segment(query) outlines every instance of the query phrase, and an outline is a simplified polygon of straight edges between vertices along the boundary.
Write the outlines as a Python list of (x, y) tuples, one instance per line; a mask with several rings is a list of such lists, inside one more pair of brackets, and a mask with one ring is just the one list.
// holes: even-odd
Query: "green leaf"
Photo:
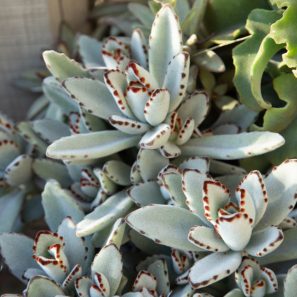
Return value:
[(48, 69), (54, 77), (61, 81), (62, 81), (67, 78), (75, 76), (84, 77), (88, 77), (89, 75), (87, 71), (81, 67), (81, 65), (77, 62), (67, 57), (65, 54), (56, 52), (52, 50), (48, 50), (43, 52), (43, 57), (46, 65)]
[(56, 231), (61, 223), (65, 217), (70, 216), (76, 223), (80, 221), (84, 216), (84, 214), (75, 201), (73, 196), (67, 191), (61, 188), (58, 182), (51, 180), (45, 186), (44, 190), (42, 194), (42, 203), (45, 213), (45, 219), (51, 230)]
[(262, 95), (261, 90), (262, 75), (266, 68), (269, 61), (282, 47), (282, 45), (277, 45), (269, 35), (270, 25), (276, 21), (279, 17), (279, 15), (276, 11), (272, 11), (260, 9), (256, 9), (251, 12), (248, 18), (246, 27), (251, 35), (249, 38), (233, 49), (233, 58), (235, 69), (234, 83), (240, 97), (240, 101), (254, 111), (259, 111), (263, 109), (271, 108), (271, 104), (265, 101)]
[(201, 53), (198, 52), (198, 54), (194, 56), (194, 60), (196, 64), (202, 68), (204, 68), (209, 71), (214, 72), (219, 72), (217, 73), (224, 72), (225, 70), (225, 66), (223, 61), (214, 51), (210, 50), (206, 50)]
[(273, 82), (274, 88), (278, 95), (280, 99), (287, 104), (283, 107), (273, 107), (268, 109), (265, 113), (263, 121), (263, 126), (259, 129), (262, 130), (280, 132), (285, 129), (296, 119), (297, 109), (296, 92), (297, 94), (297, 81), (296, 77), (292, 74), (283, 74), (276, 78)]
[(271, 29), (270, 34), (277, 44), (285, 44), (287, 52), (282, 55), (283, 60), (286, 65), (291, 68), (297, 68), (297, 38), (296, 34), (297, 26), (296, 20), (297, 8), (297, 2), (293, 0), (272, 0), (271, 2), (284, 10), (282, 17), (278, 21), (271, 25)]
[(246, 0), (209, 0), (207, 8), (204, 19), (205, 25), (209, 32), (210, 33), (218, 35), (218, 34), (225, 33), (228, 31), (234, 30), (244, 26), (247, 17), (250, 12), (251, 11), (256, 8), (269, 8), (268, 1), (264, 0), (252, 0), (254, 1)]
[(11, 232), (17, 220), (20, 215), (21, 208), (25, 197), (24, 192), (17, 190), (15, 190), (0, 197), (0, 233), (5, 232)]
[(187, 144), (181, 147), (182, 151), (185, 156), (199, 156), (227, 160), (245, 158), (266, 153), (275, 149), (283, 145), (284, 144), (284, 140), (282, 136), (276, 133), (268, 132), (250, 132), (248, 133), (243, 133), (231, 135), (217, 135), (201, 137), (189, 140)]
[[(202, 24), (203, 20), (205, 14), (208, 1), (206, 0), (195, 0), (195, 1), (189, 12), (184, 20), (182, 20), (181, 16), (180, 18), (182, 22), (182, 30), (185, 34), (189, 36), (193, 34), (197, 33), (197, 31)], [(177, 1), (177, 5), (181, 1)]]
[(70, 160), (86, 160), (99, 158), (111, 155), (134, 146), (136, 146), (140, 139), (140, 136), (133, 136), (125, 134), (119, 131), (109, 130), (111, 131), (102, 131), (83, 134), (74, 135), (67, 137), (62, 138), (56, 141), (47, 148), (47, 156), (53, 158), (57, 159)]
[(128, 215), (126, 220), (129, 225), (138, 232), (160, 244), (162, 244), (177, 249), (189, 251), (201, 251), (201, 249), (189, 242), (187, 236), (191, 227), (201, 224), (199, 218), (187, 210), (178, 207), (161, 205), (153, 205), (144, 207), (133, 212)]

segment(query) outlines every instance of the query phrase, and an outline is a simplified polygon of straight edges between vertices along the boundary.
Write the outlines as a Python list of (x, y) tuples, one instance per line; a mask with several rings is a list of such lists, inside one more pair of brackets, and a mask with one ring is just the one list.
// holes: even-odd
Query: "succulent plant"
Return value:
[[(46, 144), (37, 138), (36, 139), (40, 145), (38, 147), (30, 144), (24, 139), (29, 137), (23, 134), (23, 124), (17, 125), (2, 113), (0, 116), (0, 143), (1, 155), (0, 170), (1, 174), (0, 209), (0, 232), (16, 231), (21, 229), (23, 223), (40, 218), (42, 215), (42, 209), (40, 206), (40, 190), (35, 183), (32, 167), (35, 157), (42, 153), (38, 151), (39, 149), (45, 153)], [(36, 205), (35, 209), (31, 209), (32, 205)], [(21, 221), (21, 212), (23, 216)]]
[[(297, 7), (291, 0), (271, 0), (271, 5), (265, 0), (210, 0), (164, 0), (148, 1), (135, 0), (115, 4), (101, 3), (102, 11), (94, 10), (92, 17), (100, 16), (99, 27), (92, 38), (84, 34), (76, 37), (64, 26), (65, 47), (61, 44), (59, 52), (45, 51), (43, 56), (49, 72), (44, 74), (41, 88), (35, 79), (22, 84), (43, 94), (29, 110), (28, 120), (16, 125), (0, 114), (1, 187), (0, 192), (0, 252), (11, 273), (24, 284), (23, 296), (142, 297), (168, 296), (173, 297), (292, 297), (296, 294), (297, 224), (295, 207), (297, 196), (297, 159), (283, 160), (286, 155), (296, 159), (293, 130), (296, 112), (294, 103), (296, 68), (294, 29), (295, 23), (292, 17)], [(48, 229), (39, 227), (33, 241), (22, 224), (36, 219), (47, 224)], [(234, 8), (239, 6), (240, 10), (234, 15)], [(9, 233), (23, 230), (25, 234)], [(232, 55), (235, 67), (229, 62)], [(16, 293), (2, 296), (21, 296)], [(268, 170), (271, 164), (279, 165)], [(246, 31), (243, 23), (247, 18)]]
[(89, 266), (93, 258), (93, 248), (88, 240), (76, 237), (75, 232), (75, 225), (70, 218), (65, 218), (58, 228), (57, 232), (47, 231), (39, 231), (36, 235), (33, 243), (33, 240), (23, 235), (4, 233), (0, 235), (0, 244), (3, 258), (13, 274), (23, 282), (28, 283), (26, 291), (26, 296), (39, 296), (41, 288), (48, 294), (53, 294), (54, 297), (56, 293), (49, 293), (60, 291), (69, 294), (73, 292), (75, 280), (83, 274), (88, 272), (90, 268)]
[(259, 263), (253, 259), (248, 257), (243, 259), (243, 260), (235, 275), (236, 281), (238, 285), (244, 293), (244, 296), (265, 296), (277, 292), (278, 288), (278, 282), (275, 273), (271, 270), (265, 267), (260, 267)]
[[(167, 206), (163, 205), (147, 206), (133, 212), (127, 217), (128, 224), (137, 231), (161, 244), (186, 251), (211, 252), (200, 260), (198, 260), (186, 274), (193, 288), (201, 288), (220, 280), (230, 275), (238, 268), (242, 261), (242, 256), (246, 254), (256, 257), (262, 257), (270, 253), (279, 247), (284, 239), (284, 233), (278, 226), (286, 219), (296, 202), (296, 186), (294, 174), (296, 170), (296, 160), (289, 160), (274, 169), (264, 179), (258, 171), (250, 172), (236, 188), (230, 199), (230, 191), (221, 183), (196, 170), (184, 170), (180, 184), (172, 183), (171, 192), (178, 192), (183, 194), (178, 197), (183, 200), (184, 205), (188, 205), (190, 211), (176, 206)], [(208, 271), (201, 275), (200, 270)], [(167, 192), (171, 190), (167, 184)]]
[[(208, 100), (206, 95), (202, 93), (195, 93), (185, 100), (189, 63), (187, 54), (182, 51), (182, 41), (178, 21), (171, 8), (166, 4), (156, 16), (149, 41), (148, 58), (149, 71), (142, 67), (146, 60), (146, 53), (141, 46), (137, 48), (139, 56), (144, 58), (141, 66), (130, 60), (124, 74), (119, 68), (108, 70), (104, 74), (106, 86), (101, 81), (87, 78), (91, 74), (70, 60), (66, 60), (60, 55), (50, 52), (44, 55), (47, 64), (50, 71), (61, 80), (66, 79), (64, 83), (66, 88), (85, 110), (102, 119), (107, 120), (116, 130), (102, 130), (98, 132), (81, 134), (69, 137), (64, 137), (56, 141), (47, 148), (47, 156), (67, 161), (76, 160), (83, 161), (103, 157), (138, 145), (143, 148), (152, 149), (159, 149), (162, 154), (170, 159), (182, 154), (207, 156), (220, 159), (236, 159), (261, 154), (274, 149), (282, 145), (283, 141), (280, 136), (266, 132), (259, 132), (245, 133), (237, 135), (226, 126), (222, 131), (225, 135), (213, 135), (205, 137), (199, 133), (198, 126), (204, 119), (208, 110)], [(115, 54), (126, 65), (126, 55), (116, 47)], [(115, 60), (114, 54), (109, 51), (102, 49), (103, 56)], [(65, 68), (61, 73), (61, 67), (58, 63), (65, 63)], [(81, 76), (77, 78), (66, 78), (74, 75)]]

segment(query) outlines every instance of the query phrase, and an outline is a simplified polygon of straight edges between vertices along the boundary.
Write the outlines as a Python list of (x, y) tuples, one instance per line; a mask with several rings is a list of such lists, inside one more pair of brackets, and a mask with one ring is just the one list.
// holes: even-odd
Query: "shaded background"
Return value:
[(89, 6), (88, 0), (0, 0), (0, 110), (7, 114), (15, 120), (23, 119), (30, 105), (36, 97), (34, 94), (18, 89), (14, 86), (14, 82), (24, 71), (40, 67), (43, 65), (41, 54), (43, 50), (53, 48), (58, 37), (60, 24), (62, 20), (66, 21), (73, 29), (77, 31), (82, 27), (86, 20)]

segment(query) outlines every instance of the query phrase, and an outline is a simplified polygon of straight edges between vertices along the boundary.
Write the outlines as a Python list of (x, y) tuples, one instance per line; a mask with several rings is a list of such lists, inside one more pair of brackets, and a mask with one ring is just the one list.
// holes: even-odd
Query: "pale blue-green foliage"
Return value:
[[(288, 217), (296, 202), (296, 195), (297, 187), (295, 179), (297, 167), (296, 160), (289, 160), (276, 167), (264, 179), (258, 171), (252, 172), (245, 176), (241, 182), (230, 195), (229, 190), (223, 184), (211, 178), (202, 171), (208, 168), (202, 165), (200, 171), (196, 169), (182, 169), (170, 166), (160, 174), (162, 182), (159, 189), (155, 183), (155, 189), (162, 198), (161, 190), (164, 186), (166, 196), (171, 200), (173, 205), (150, 205), (144, 204), (142, 208), (131, 213), (127, 218), (128, 224), (137, 231), (155, 241), (173, 248), (186, 251), (190, 250), (207, 254), (195, 263), (188, 273), (189, 280), (194, 288), (201, 288), (220, 280), (233, 273), (241, 265), (243, 252), (253, 257), (265, 257), (268, 264), (271, 255), (271, 262), (275, 262), (273, 254), (286, 238), (287, 231), (281, 230), (291, 228), (296, 237), (296, 222), (286, 224)], [(143, 197), (141, 192), (136, 185), (130, 192), (131, 197), (141, 205)], [(280, 259), (282, 254), (290, 254), (291, 246), (288, 242), (277, 259)], [(150, 187), (152, 192), (153, 183), (147, 182), (139, 187)], [(225, 179), (223, 175), (222, 179), (228, 181), (233, 184), (232, 178)], [(147, 189), (142, 192), (147, 193)], [(205, 271), (202, 275), (200, 271)]]
[[(204, 121), (209, 109), (209, 102), (208, 95), (203, 92), (195, 92), (189, 96), (186, 92), (189, 76), (189, 53), (185, 52), (183, 48), (178, 19), (169, 5), (164, 5), (156, 15), (148, 43), (139, 29), (134, 31), (131, 38), (115, 37), (110, 37), (101, 43), (84, 36), (80, 37), (78, 42), (80, 54), (85, 67), (61, 54), (51, 51), (45, 51), (44, 58), (47, 66), (56, 79), (63, 82), (64, 92), (71, 96), (81, 106), (75, 116), (70, 117), (70, 128), (75, 135), (60, 138), (50, 145), (47, 150), (47, 156), (68, 161), (84, 162), (107, 156), (134, 147), (157, 150), (164, 156), (168, 158), (174, 158), (182, 154), (205, 156), (220, 159), (237, 159), (265, 153), (278, 147), (283, 144), (283, 138), (277, 134), (265, 132), (254, 132), (247, 134), (237, 134), (240, 129), (238, 122), (232, 120), (213, 126), (212, 130), (200, 131), (198, 127)], [(90, 123), (89, 119), (84, 120), (84, 114), (101, 123), (92, 129), (83, 129), (81, 122)], [(111, 131), (104, 128), (102, 124), (102, 120), (107, 122), (116, 129)], [(254, 114), (247, 110), (245, 119), (254, 118)], [(214, 54), (209, 55), (213, 60)], [(226, 137), (228, 141), (221, 141)]]
[[(75, 225), (71, 218), (65, 218), (57, 228), (57, 232), (47, 231), (41, 231), (37, 233), (34, 241), (28, 237), (21, 235), (4, 233), (0, 235), (0, 243), (2, 255), (11, 272), (23, 282), (29, 282), (26, 290), (28, 296), (35, 296), (38, 292), (35, 286), (39, 287), (39, 282), (44, 283), (44, 290), (49, 290), (51, 293), (53, 289), (58, 288), (61, 292), (70, 293), (74, 290), (74, 281), (80, 276), (89, 272), (91, 263), (93, 259), (94, 250), (89, 240), (77, 237), (75, 234)], [(54, 286), (54, 282), (58, 284)]]
[[(196, 91), (197, 68), (190, 68), (191, 34), (201, 32), (201, 23), (206, 7), (206, 1), (193, 1), (194, 10), (190, 10), (188, 0), (149, 2), (150, 8), (156, 15), (147, 13), (148, 8), (136, 3), (128, 5), (132, 13), (150, 29), (150, 39), (139, 29), (134, 30), (129, 37), (108, 37), (101, 42), (84, 35), (77, 37), (77, 48), (82, 64), (70, 59), (63, 53), (48, 50), (42, 55), (51, 74), (42, 83), (43, 95), (29, 110), (29, 122), (21, 122), (17, 132), (12, 123), (4, 117), (0, 117), (1, 190), (0, 207), (0, 245), (2, 258), (12, 273), (26, 285), (23, 296), (142, 297), (170, 296), (183, 297), (263, 297), (267, 295), (291, 297), (296, 293), (296, 266), (292, 267), (286, 276), (268, 268), (280, 262), (296, 260), (297, 233), (295, 216), (297, 160), (287, 160), (264, 176), (258, 170), (247, 173), (242, 168), (219, 160), (235, 160), (263, 154), (281, 146), (285, 142), (279, 134), (268, 132), (247, 132), (258, 114), (241, 105), (226, 107), (230, 102), (228, 98), (223, 112), (206, 129), (204, 123), (210, 109), (210, 96), (214, 94), (223, 96), (228, 88), (222, 84), (216, 87), (213, 73), (225, 72), (225, 66), (221, 58), (212, 50), (207, 50), (192, 59), (199, 66), (201, 83), (206, 91)], [(50, 231), (39, 231), (33, 240), (26, 236), (7, 232), (15, 230), (20, 224), (21, 205), (25, 222), (38, 218), (43, 214)], [(174, 4), (178, 19), (168, 2)], [(61, 161), (44, 158), (46, 150), (48, 156)], [(25, 146), (18, 133), (29, 143)]]
[[(15, 231), (22, 227), (22, 223), (20, 220), (20, 213), (23, 207), (25, 212), (24, 215), (25, 222), (33, 220), (42, 216), (42, 210), (40, 206), (40, 191), (33, 182), (33, 172), (32, 167), (34, 156), (45, 153), (46, 145), (41, 140), (39, 150), (36, 146), (36, 152), (34, 152), (34, 147), (26, 142), (23, 137), (25, 134), (21, 123), (18, 127), (8, 118), (2, 114), (0, 116), (0, 172), (1, 179), (0, 202), (0, 233), (3, 232)], [(36, 206), (35, 210), (30, 209), (30, 203), (36, 203)], [(30, 138), (28, 134), (26, 138)]]

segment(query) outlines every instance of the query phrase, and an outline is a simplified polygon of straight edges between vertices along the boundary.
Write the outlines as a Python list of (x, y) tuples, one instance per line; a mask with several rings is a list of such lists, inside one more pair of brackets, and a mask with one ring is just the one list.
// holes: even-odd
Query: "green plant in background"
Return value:
[(296, 88), (296, 79), (295, 75), (296, 67), (295, 51), (296, 43), (294, 39), (294, 29), (296, 26), (293, 14), (296, 9), (296, 3), (293, 1), (271, 1), (275, 6), (276, 10), (268, 10), (256, 9), (249, 15), (246, 26), (247, 29), (251, 35), (248, 39), (234, 49), (233, 54), (235, 69), (235, 73), (234, 82), (240, 96), (240, 100), (251, 109), (257, 111), (262, 111), (263, 115), (263, 122), (254, 126), (254, 130), (265, 130), (276, 131), (282, 134), (286, 140), (286, 145), (282, 148), (272, 153), (267, 155), (264, 159), (268, 160), (274, 164), (279, 164), (284, 158), (296, 157), (296, 140), (294, 136), (296, 127), (296, 102), (295, 98)]
[[(92, 37), (85, 35), (74, 36), (65, 26), (63, 31), (67, 47), (60, 45), (59, 51), (45, 51), (43, 55), (48, 71), (41, 84), (22, 82), (32, 89), (44, 92), (29, 110), (28, 121), (15, 125), (1, 115), (2, 163), (0, 213), (0, 248), (2, 257), (12, 274), (24, 284), (23, 296), (144, 297), (151, 296), (238, 297), (249, 296), (254, 297), (275, 296), (292, 297), (296, 295), (296, 233), (297, 163), (293, 135), (296, 112), (294, 106), (296, 59), (293, 15), (297, 7), (293, 1), (263, 1), (187, 0), (96, 3), (91, 17), (98, 20), (98, 27)], [(47, 226), (36, 233), (34, 240), (23, 234), (8, 233), (12, 231), (25, 231), (19, 223), (23, 217), (25, 222), (43, 217)], [(8, 147), (12, 141), (19, 149)], [(271, 164), (279, 165), (269, 170)]]

